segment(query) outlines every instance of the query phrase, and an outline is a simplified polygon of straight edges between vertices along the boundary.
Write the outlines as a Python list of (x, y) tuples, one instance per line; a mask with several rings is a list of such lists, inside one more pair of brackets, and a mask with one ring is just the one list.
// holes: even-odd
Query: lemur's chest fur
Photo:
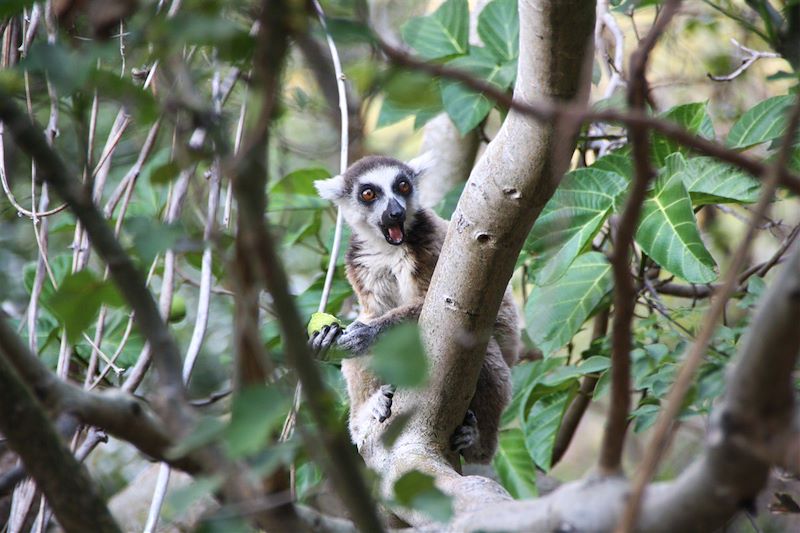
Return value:
[(400, 306), (412, 303), (424, 297), (430, 283), (431, 277), (438, 258), (446, 229), (446, 223), (434, 215), (425, 211), (418, 212), (413, 223), (409, 229), (406, 242), (399, 246), (393, 246), (383, 242), (369, 242), (355, 234), (351, 240), (347, 256), (347, 275), (358, 296), (361, 307), (360, 319), (369, 320)]

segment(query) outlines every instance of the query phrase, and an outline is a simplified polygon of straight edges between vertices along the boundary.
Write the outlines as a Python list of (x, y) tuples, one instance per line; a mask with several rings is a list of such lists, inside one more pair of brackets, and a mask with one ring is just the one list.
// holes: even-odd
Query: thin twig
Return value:
[[(616, 473), (620, 470), (630, 407), (630, 379), (631, 326), (636, 300), (636, 293), (633, 279), (630, 272), (630, 250), (649, 184), (655, 174), (650, 162), (650, 144), (647, 130), (639, 125), (629, 127), (629, 137), (632, 141), (635, 178), (618, 225), (611, 261), (615, 284), (614, 295), (614, 318), (612, 328), (612, 379), (610, 404), (600, 453), (599, 466), (605, 473)], [(669, 0), (655, 23), (632, 56), (628, 98), (629, 106), (633, 109), (643, 110), (646, 104), (648, 89), (646, 77), (646, 68), (650, 54), (667, 25), (678, 11), (680, 0)]]
[(773, 52), (759, 51), (751, 49), (740, 44), (736, 39), (732, 38), (731, 43), (745, 54), (742, 60), (741, 65), (729, 74), (720, 76), (713, 75), (709, 73), (707, 75), (711, 80), (723, 82), (731, 81), (739, 76), (757, 61), (764, 58), (781, 58), (781, 55)]
[[(349, 119), (346, 90), (344, 82), (345, 78), (342, 68), (337, 48), (328, 29), (323, 9), (317, 0), (313, 0), (313, 5), (321, 25), (325, 33), (328, 46), (330, 51), (336, 77), (339, 102), (341, 128), (340, 149), (340, 172), (344, 173), (347, 169), (348, 163), (349, 134)], [(326, 310), (338, 258), (341, 242), (343, 221), (342, 210), (338, 208), (331, 252), (318, 308), (318, 312), (322, 313)], [(281, 433), (280, 440), (285, 441), (291, 436), (302, 397), (301, 385), (298, 381), (294, 394), (292, 408), (288, 414)]]

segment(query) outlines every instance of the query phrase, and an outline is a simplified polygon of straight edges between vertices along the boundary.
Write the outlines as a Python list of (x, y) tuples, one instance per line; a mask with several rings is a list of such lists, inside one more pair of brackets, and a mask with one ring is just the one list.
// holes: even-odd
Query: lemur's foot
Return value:
[(465, 415), (462, 425), (458, 426), (451, 437), (450, 442), (452, 450), (459, 453), (466, 449), (471, 447), (477, 444), (479, 440), (479, 432), (477, 422), (477, 417), (470, 408)]
[(391, 416), (391, 409), (393, 401), (393, 397), (396, 389), (395, 385), (382, 385), (378, 391), (374, 393), (370, 400), (371, 404), (371, 413), (375, 419), (382, 423)]
[(335, 342), (338, 337), (344, 332), (337, 322), (326, 326), (321, 329), (314, 332), (313, 333), (308, 342), (314, 356), (318, 358), (323, 359), (330, 348)]
[(345, 329), (343, 334), (338, 341), (339, 346), (355, 355), (363, 354), (373, 343), (378, 332), (376, 327), (357, 321), (351, 324)]

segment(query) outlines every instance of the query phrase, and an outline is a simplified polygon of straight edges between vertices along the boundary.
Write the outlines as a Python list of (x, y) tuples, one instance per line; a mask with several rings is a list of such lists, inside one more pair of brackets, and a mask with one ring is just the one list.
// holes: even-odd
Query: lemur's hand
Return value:
[(373, 344), (378, 333), (378, 328), (358, 321), (348, 325), (343, 334), (338, 340), (338, 345), (354, 355), (361, 355)]
[(311, 336), (308, 342), (314, 356), (320, 359), (324, 359), (329, 349), (335, 342), (337, 338), (341, 335), (343, 331), (337, 322), (322, 327), (321, 329), (314, 332)]

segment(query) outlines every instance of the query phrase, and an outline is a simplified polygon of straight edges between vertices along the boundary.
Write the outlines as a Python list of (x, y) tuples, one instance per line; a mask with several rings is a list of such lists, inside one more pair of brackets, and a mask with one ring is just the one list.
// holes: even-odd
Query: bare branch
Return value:
[(266, 149), (270, 123), (277, 99), (281, 69), (287, 52), (289, 35), (295, 30), (286, 14), (288, 9), (282, 0), (265, 0), (262, 9), (258, 51), (256, 57), (256, 77), (264, 92), (262, 110), (255, 127), (246, 137), (234, 171), (234, 193), (237, 200), (239, 220), (238, 232), (247, 232), (248, 247), (255, 251), (260, 276), (272, 296), (283, 336), (286, 358), (299, 377), (311, 415), (318, 428), (317, 438), (321, 439), (326, 456), (323, 465), (353, 516), (357, 526), (366, 531), (382, 531), (383, 527), (377, 516), (372, 500), (345, 432), (329, 409), (333, 404), (331, 392), (322, 380), (306, 343), (306, 334), (289, 288), (287, 277), (276, 251), (276, 247), (265, 219)]
[[(636, 300), (636, 291), (630, 269), (630, 251), (649, 184), (655, 175), (650, 160), (650, 144), (647, 130), (639, 125), (629, 127), (629, 137), (632, 141), (635, 179), (618, 224), (611, 261), (614, 277), (614, 319), (612, 329), (612, 375), (611, 398), (599, 459), (599, 467), (606, 474), (614, 474), (620, 471), (630, 408), (630, 370), (631, 326)], [(631, 78), (629, 82), (628, 102), (631, 109), (645, 110), (649, 90), (646, 78), (646, 69), (649, 56), (666, 27), (678, 10), (681, 0), (669, 0), (658, 18), (631, 58)]]
[(778, 58), (782, 57), (779, 53), (760, 51), (751, 49), (740, 44), (737, 40), (732, 38), (731, 43), (738, 48), (744, 55), (740, 66), (730, 73), (722, 76), (716, 76), (709, 73), (707, 74), (710, 80), (724, 82), (731, 81), (742, 74), (759, 59), (768, 58)]
[[(60, 380), (49, 371), (40, 360), (27, 350), (5, 320), (0, 316), (0, 353), (13, 367), (23, 380), (35, 393), (39, 402), (58, 412), (70, 413), (86, 424), (97, 426), (120, 438), (132, 443), (145, 453), (153, 457), (161, 458), (172, 443), (174, 438), (152, 414), (147, 406), (128, 394), (113, 390), (103, 393), (97, 393), (86, 391), (70, 383)], [(180, 468), (190, 472), (198, 472), (197, 464), (187, 460), (176, 461)]]

